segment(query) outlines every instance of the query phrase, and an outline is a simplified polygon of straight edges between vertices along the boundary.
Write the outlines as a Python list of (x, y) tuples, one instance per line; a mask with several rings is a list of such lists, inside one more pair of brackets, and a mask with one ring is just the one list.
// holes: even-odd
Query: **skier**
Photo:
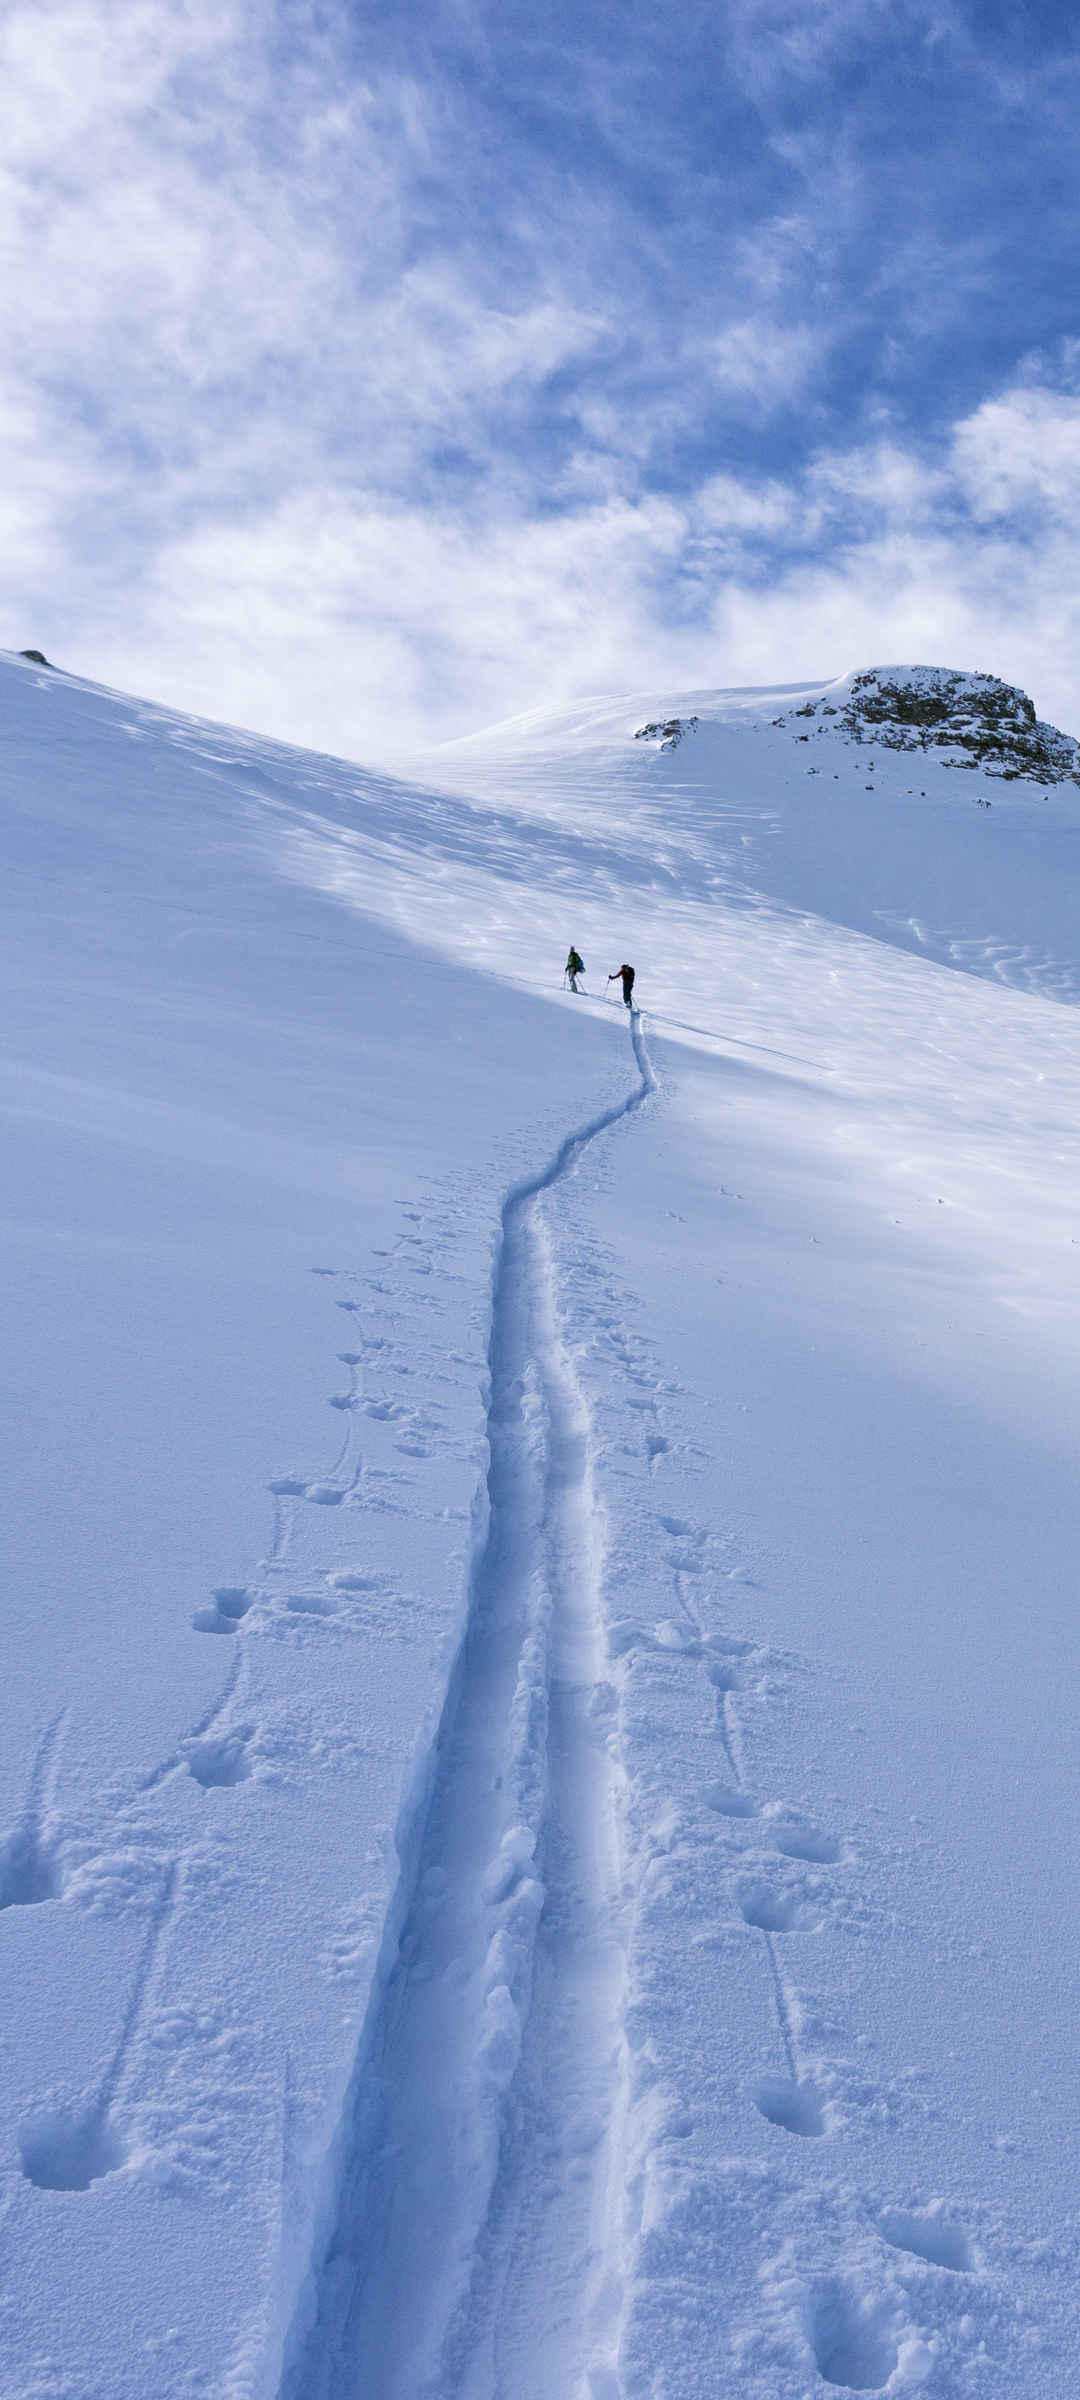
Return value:
[(575, 947), (571, 945), (567, 959), (565, 973), (569, 980), (569, 987), (572, 992), (578, 992), (577, 976), (584, 972), (584, 962)]
[(609, 982), (621, 976), (624, 1004), (631, 1009), (633, 1005), (632, 997), (635, 978), (635, 968), (631, 965), (624, 963), (607, 978)]

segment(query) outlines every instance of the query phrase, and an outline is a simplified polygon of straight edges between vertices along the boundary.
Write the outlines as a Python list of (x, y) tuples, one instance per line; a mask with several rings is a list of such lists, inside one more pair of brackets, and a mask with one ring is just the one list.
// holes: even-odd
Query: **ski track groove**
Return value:
[(118, 2036), (96, 2088), (87, 2099), (31, 2110), (19, 2130), (22, 2173), (39, 2189), (81, 2193), (126, 2163), (130, 2147), (123, 2123), (125, 2102), (143, 2064), (137, 2041), (156, 1989), (164, 1945), (174, 1918), (180, 1870), (175, 1860), (165, 1863), (147, 1931), (139, 1953)]
[[(802, 2057), (796, 2031), (798, 2012), (794, 1990), (783, 1969), (776, 1933), (762, 1926), (756, 1928), (765, 1947), (779, 2040), (793, 2085), (800, 2086), (807, 2072), (806, 2062)], [(734, 1787), (744, 1798), (752, 1797), (748, 1786), (738, 1716), (731, 1686), (717, 1690), (717, 1727), (722, 1748), (732, 1776)]]
[[(135, 1789), (136, 1801), (153, 1794), (172, 1776), (186, 1769), (189, 1745), (211, 1735), (220, 1724), (229, 1722), (236, 1707), (245, 1701), (251, 1678), (245, 1635), (236, 1621), (236, 1646), (223, 1682), (176, 1748), (138, 1780)], [(295, 1480), (340, 1487), (346, 1499), (357, 1489), (363, 1472), (363, 1456), (354, 1408), (364, 1385), (359, 1361), (339, 1357), (339, 1362), (347, 1366), (349, 1379), (345, 1431), (334, 1460), (322, 1475)], [(272, 1504), (270, 1548), (258, 1567), (262, 1575), (278, 1575), (287, 1566), (295, 1526), (298, 1500), (305, 1495), (281, 1492), (273, 1482), (267, 1487)], [(68, 1711), (50, 1729), (41, 1747), (35, 1779), (43, 1773)], [(348, 1482), (341, 1480), (348, 1469)]]
[[(610, 2355), (619, 2294), (608, 2254), (617, 2233), (617, 2149), (626, 2096), (621, 2014), (626, 1958), (618, 1926), (617, 1765), (591, 1711), (605, 1656), (600, 1610), (602, 1527), (593, 1495), (588, 1410), (560, 1329), (554, 1273), (540, 1202), (594, 1139), (636, 1111), (657, 1087), (635, 1009), (628, 1025), (639, 1080), (630, 1095), (566, 1137), (546, 1169), (506, 1193), (493, 1278), (489, 1348), (487, 1525), (472, 1571), (468, 1619), (403, 1860), (402, 1877), (329, 2171), (336, 2181), (315, 2224), (309, 2268), (286, 2347), (278, 2400), (449, 2400), (524, 2400), (579, 2388), (589, 2346), (612, 2389)], [(563, 2176), (545, 2174), (560, 2109), (576, 2099), (580, 2113)], [(564, 2253), (572, 2230), (570, 2278), (551, 2330), (546, 2262)], [(555, 2100), (542, 2101), (550, 2072)]]
[(138, 2031), (154, 1988), (161, 1953), (176, 1910), (180, 1868), (176, 1860), (169, 1860), (164, 1867), (159, 1894), (155, 1903), (134, 1978), (117, 2043), (99, 2088), (95, 2106), (97, 2114), (103, 2121), (122, 2092), (126, 2073)]
[(28, 1831), (37, 1837), (54, 1804), (60, 1745), (72, 1712), (70, 1704), (60, 1709), (48, 1726), (39, 1744), (30, 1779), (26, 1806), (22, 1820)]
[(166, 1758), (140, 1778), (136, 1786), (136, 1798), (141, 1799), (159, 1789), (173, 1774), (181, 1771), (186, 1763), (186, 1745), (210, 1735), (235, 1701), (245, 1698), (249, 1677), (249, 1667), (240, 1637), (222, 1685), (180, 1743)]
[[(719, 1740), (736, 1789), (745, 1796), (747, 1789), (740, 1742), (730, 1689), (717, 1690), (716, 1718)], [(701, 1628), (697, 1627), (698, 1637), (701, 1638)]]
[(55, 1895), (47, 1859), (48, 1831), (54, 1808), (61, 1745), (72, 1711), (70, 1704), (61, 1708), (48, 1725), (37, 1746), (23, 1810), (11, 1831), (0, 1844), (0, 1910), (26, 1900)]
[(775, 1934), (762, 1930), (762, 1936), (768, 1957), (772, 1980), (779, 2035), (793, 2086), (801, 2082), (801, 2072), (794, 2034), (791, 1995), (782, 1971), (777, 1952)]

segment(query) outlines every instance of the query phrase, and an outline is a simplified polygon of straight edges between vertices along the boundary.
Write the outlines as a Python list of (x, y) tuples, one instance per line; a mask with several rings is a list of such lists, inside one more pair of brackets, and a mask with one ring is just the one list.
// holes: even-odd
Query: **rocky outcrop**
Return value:
[[(940, 763), (1008, 781), (1024, 779), (1043, 785), (1080, 780), (1080, 743), (1037, 718), (1033, 703), (1023, 691), (991, 675), (924, 667), (872, 669), (853, 675), (824, 696), (791, 712), (791, 718), (813, 721), (813, 732), (836, 731), (857, 743), (872, 742), (876, 748), (933, 753)], [(805, 726), (795, 738), (808, 738)], [(772, 722), (786, 725), (787, 716)]]
[(634, 739), (655, 742), (663, 750), (673, 750), (686, 735), (696, 729), (699, 720), (695, 715), (684, 720), (674, 716), (666, 720), (650, 722), (637, 730)]

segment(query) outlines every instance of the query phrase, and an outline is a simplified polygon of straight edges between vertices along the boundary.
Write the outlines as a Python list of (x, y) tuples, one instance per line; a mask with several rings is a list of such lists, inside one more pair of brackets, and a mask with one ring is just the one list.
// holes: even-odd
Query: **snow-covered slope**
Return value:
[[(436, 753), (439, 781), (469, 792), (492, 790), (501, 802), (602, 839), (616, 822), (639, 867), (644, 940), (652, 934), (647, 895), (677, 879), (682, 891), (709, 893), (742, 912), (783, 904), (1022, 989), (1073, 1000), (1080, 996), (1080, 951), (1073, 894), (1080, 865), (1080, 753), (1072, 739), (1038, 723), (1025, 695), (993, 679), (900, 667), (847, 676), (832, 684), (764, 692), (640, 694), (524, 717)], [(649, 960), (666, 970), (660, 924)]]
[[(8, 854), (5, 1280), (7, 1691), (0, 1927), (9, 1973), (1, 2115), (6, 2276), (0, 2393), (162, 2400), (563, 2400), (731, 2394), (778, 2400), (843, 2389), (1061, 2400), (1080, 2365), (1073, 2191), (1077, 1660), (1080, 1032), (1072, 749), (988, 680), (897, 669), (782, 694), (638, 694), (519, 721), (383, 776), (168, 714), (13, 659), (0, 667)], [(620, 958), (637, 964), (640, 1021), (604, 996)], [(585, 951), (590, 999), (558, 988), (568, 941)]]

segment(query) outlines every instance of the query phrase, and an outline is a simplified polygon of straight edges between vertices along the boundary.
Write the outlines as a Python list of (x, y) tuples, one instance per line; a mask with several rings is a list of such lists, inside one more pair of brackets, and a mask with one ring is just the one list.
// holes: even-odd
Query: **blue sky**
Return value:
[(1059, 7), (883, 5), (883, 0), (561, 1), (546, 8), (415, 0), (406, 8), (192, 0), (11, 0), (0, 29), (0, 164), (7, 333), (0, 369), (2, 638), (131, 689), (361, 757), (436, 738), (579, 691), (763, 681), (909, 657), (990, 669), (1025, 682), (1042, 710), (1080, 731), (1075, 552), (1080, 523), (1080, 44)]

